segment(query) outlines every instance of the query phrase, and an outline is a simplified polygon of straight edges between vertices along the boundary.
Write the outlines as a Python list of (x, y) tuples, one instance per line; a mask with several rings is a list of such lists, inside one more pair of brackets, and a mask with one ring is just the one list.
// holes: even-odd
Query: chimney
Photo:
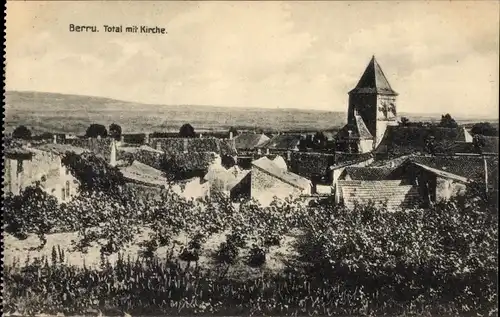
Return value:
[(120, 138), (120, 142), (123, 143), (124, 143), (124, 135), (121, 135)]
[(203, 134), (201, 132), (199, 136), (200, 139), (203, 138)]
[(183, 140), (183, 151), (184, 153), (188, 153), (188, 140), (189, 139), (185, 138)]
[(56, 144), (57, 144), (57, 135), (53, 135), (53, 143)]
[(291, 151), (287, 151), (287, 160), (290, 161), (291, 161)]
[(149, 133), (145, 133), (145, 135), (144, 144), (147, 145), (150, 143), (150, 137)]
[(116, 143), (115, 139), (112, 139), (111, 146), (110, 163), (111, 166), (116, 166)]
[(156, 150), (162, 151), (160, 150), (162, 150), (161, 143), (160, 142), (156, 142)]
[(229, 139), (232, 140), (233, 138), (233, 133), (231, 130), (229, 133)]
[(270, 153), (269, 148), (266, 148), (266, 155), (269, 155)]

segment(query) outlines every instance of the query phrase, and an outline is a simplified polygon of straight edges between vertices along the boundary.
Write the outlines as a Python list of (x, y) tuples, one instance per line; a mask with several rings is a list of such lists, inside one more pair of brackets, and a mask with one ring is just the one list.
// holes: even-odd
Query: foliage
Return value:
[(6, 225), (4, 230), (8, 233), (20, 239), (25, 239), (29, 233), (34, 233), (39, 237), (42, 243), (41, 247), (42, 249), (46, 242), (45, 235), (52, 232), (57, 223), (59, 216), (59, 212), (58, 203), (56, 198), (48, 194), (39, 186), (31, 186), (25, 188), (18, 196), (11, 193), (5, 195), (3, 204), (4, 208), (4, 220)]
[(451, 128), (458, 128), (458, 123), (454, 120), (456, 119), (452, 118), (450, 114), (444, 114), (446, 115), (442, 115), (441, 120), (439, 124), (440, 127)]
[(239, 133), (239, 131), (235, 128), (237, 127), (230, 127), (230, 128), (228, 132), (233, 134), (233, 137), (236, 137)]
[[(428, 209), (400, 210), (393, 212), (367, 204), (351, 210), (331, 204), (304, 205), (292, 200), (276, 201), (264, 208), (253, 200), (235, 206), (222, 196), (196, 200), (186, 200), (167, 188), (156, 197), (141, 196), (133, 190), (120, 187), (120, 195), (104, 192), (83, 192), (51, 214), (56, 222), (52, 227), (64, 226), (79, 231), (78, 248), (98, 243), (102, 248), (102, 269), (95, 269), (45, 265), (44, 261), (6, 268), (6, 308), (19, 309), (20, 302), (28, 303), (23, 307), (34, 312), (58, 309), (67, 313), (71, 310), (114, 306), (132, 312), (166, 314), (218, 312), (225, 315), (254, 314), (268, 315), (315, 314), (371, 315), (378, 314), (442, 314), (489, 313), (496, 305), (497, 270), (496, 265), (498, 242), (497, 209), (471, 192), (466, 197), (435, 205)], [(297, 255), (288, 259), (286, 272), (273, 274), (263, 271), (261, 276), (244, 280), (226, 275), (228, 267), (239, 264), (243, 249), (248, 249), (247, 264), (253, 267), (264, 267), (268, 247), (279, 243), (282, 236), (298, 236), (295, 248)], [(226, 272), (203, 271), (197, 266), (185, 269), (171, 257), (160, 263), (155, 257), (156, 248), (169, 245), (181, 232), (189, 237), (180, 258), (189, 262), (197, 262), (204, 242), (214, 234), (226, 234), (226, 241), (219, 246), (212, 259)], [(143, 246), (148, 253), (147, 259), (126, 260), (122, 258), (115, 264), (109, 264), (106, 254), (120, 252), (141, 231), (149, 231), (149, 240)], [(37, 228), (38, 224), (30, 225), (28, 217), (16, 221), (11, 210), (7, 223), (11, 227), (17, 222), (26, 222), (23, 233)]]
[(109, 136), (115, 139), (115, 140), (119, 140), (122, 134), (122, 129), (120, 125), (113, 123), (109, 126)]
[(104, 159), (93, 154), (87, 153), (80, 155), (71, 152), (67, 152), (62, 159), (62, 164), (66, 166), (71, 173), (75, 176), (80, 183), (80, 190), (85, 191), (104, 191), (108, 192), (117, 190), (119, 186), (123, 185), (125, 182), (124, 178), (118, 168), (109, 165)]
[(196, 136), (195, 130), (194, 129), (190, 124), (186, 123), (187, 124), (182, 125), (179, 131), (179, 136), (185, 138), (195, 138)]
[(472, 128), (471, 129), (471, 133), (475, 135), (492, 136), (498, 136), (498, 129), (494, 127), (491, 123), (487, 122), (481, 122), (474, 124)]
[(20, 125), (13, 131), (12, 136), (13, 138), (26, 140), (30, 140), (32, 136), (32, 132), (26, 126), (22, 125)]
[(410, 122), (410, 120), (406, 117), (401, 117), (400, 120), (400, 124), (403, 126), (408, 126)]
[(486, 144), (485, 140), (483, 136), (483, 135), (476, 134), (473, 138), (473, 144), (474, 152), (478, 154), (482, 154), (483, 150), (483, 148)]
[(92, 124), (87, 128), (85, 135), (87, 137), (93, 138), (102, 137), (102, 138), (107, 137), (108, 133), (105, 126), (101, 124), (94, 124), (96, 123)]

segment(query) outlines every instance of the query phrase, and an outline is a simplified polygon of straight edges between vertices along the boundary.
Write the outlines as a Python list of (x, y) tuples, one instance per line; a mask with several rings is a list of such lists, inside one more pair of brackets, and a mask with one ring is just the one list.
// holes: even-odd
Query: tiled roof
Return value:
[(234, 138), (235, 144), (236, 149), (244, 149), (246, 150), (253, 149), (258, 146), (269, 140), (269, 139), (270, 138), (263, 134), (247, 133), (244, 133), (240, 134)]
[(463, 128), (446, 128), (434, 126), (428, 127), (422, 127), (412, 126), (408, 127), (404, 126), (388, 126), (384, 135), (384, 136), (375, 151), (378, 154), (400, 155), (420, 153), (423, 154), (428, 153), (427, 146), (427, 140), (433, 138), (435, 146), (435, 153), (442, 153), (453, 144), (458, 141), (466, 142), (465, 135)]
[[(337, 135), (337, 139), (347, 139), (349, 136), (351, 139), (355, 139), (368, 140), (373, 139), (372, 135), (369, 131), (364, 121), (360, 115), (355, 115), (354, 117), (355, 121), (354, 124), (347, 124), (339, 131)], [(349, 131), (352, 133), (349, 135)]]
[(376, 93), (390, 95), (398, 95), (391, 87), (380, 66), (374, 57), (372, 57), (371, 61), (365, 70), (358, 83), (354, 89), (348, 93)]
[(156, 186), (167, 186), (167, 180), (162, 172), (154, 168), (144, 164), (137, 161), (134, 161), (131, 165), (119, 168), (124, 177), (130, 181), (139, 183), (140, 184)]
[(420, 167), (438, 176), (445, 178), (451, 179), (462, 182), (466, 183), (469, 182), (469, 179), (452, 173), (441, 170), (427, 166), (422, 164), (414, 163), (415, 165)]
[(348, 176), (352, 180), (360, 180), (371, 181), (382, 180), (386, 179), (393, 170), (393, 168), (381, 167), (345, 167), (344, 171), (340, 177), (344, 179)]
[(409, 185), (401, 185), (401, 181), (397, 180), (371, 181), (351, 181), (339, 180), (337, 184), (341, 200), (348, 208), (353, 208), (356, 202), (360, 204), (366, 204), (370, 201), (379, 206), (386, 203), (388, 210), (394, 210), (398, 208), (409, 208), (418, 204), (420, 200), (420, 195), (417, 187)]
[(335, 163), (333, 167), (335, 168), (347, 166), (351, 165), (368, 161), (373, 158), (373, 154), (371, 152), (363, 153), (350, 153), (336, 152), (335, 155)]
[(270, 175), (288, 184), (301, 189), (306, 189), (311, 187), (311, 183), (309, 180), (298, 175), (284, 170), (276, 165), (274, 162), (270, 160), (266, 157), (263, 157), (259, 159), (252, 162), (252, 165), (256, 167)]
[(301, 135), (295, 134), (281, 134), (283, 135), (278, 135), (256, 147), (259, 148), (269, 149), (276, 150), (293, 150), (297, 149), (302, 138)]
[(222, 155), (236, 155), (237, 153), (233, 140), (223, 140), (216, 138), (154, 138), (150, 140), (150, 142), (153, 148), (162, 150), (168, 153), (200, 152), (213, 152)]
[[(478, 156), (416, 156), (408, 159), (408, 162), (411, 162), (423, 165), (469, 179), (479, 181), (484, 179), (484, 161), (482, 157)], [(489, 182), (494, 182), (499, 179), (497, 175), (498, 163), (498, 157), (488, 157), (486, 158)]]
[(47, 152), (50, 152), (59, 155), (64, 154), (67, 152), (72, 152), (76, 154), (80, 154), (91, 151), (89, 149), (73, 146), (69, 144), (60, 144), (49, 143), (37, 146), (36, 145), (36, 149)]
[(335, 161), (335, 155), (333, 154), (318, 153), (306, 152), (291, 152), (291, 160), (289, 163), (289, 170), (301, 176), (306, 178), (311, 179), (318, 176), (323, 176), (327, 177), (330, 171), (330, 166), (334, 165)]
[(104, 138), (100, 139), (94, 138), (78, 138), (76, 139), (65, 139), (64, 142), (67, 145), (71, 145), (76, 147), (88, 149), (97, 156), (99, 156), (109, 161), (111, 154), (111, 147), (115, 139), (109, 138)]
[[(472, 154), (476, 153), (476, 148), (474, 147), (474, 143), (468, 142), (454, 142), (449, 148), (445, 149), (445, 153), (456, 154), (463, 153)], [(483, 136), (484, 144), (481, 148), (482, 154), (499, 154), (499, 137), (489, 137)]]

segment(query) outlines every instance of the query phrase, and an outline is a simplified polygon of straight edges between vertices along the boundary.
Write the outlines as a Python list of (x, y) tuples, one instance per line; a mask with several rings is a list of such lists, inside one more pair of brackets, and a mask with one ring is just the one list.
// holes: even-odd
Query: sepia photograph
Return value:
[(3, 119), (2, 268), (2, 314), (6, 316), (121, 316), (498, 316), (498, 208), (500, 1), (24, 1), (8, 0), (5, 6)]

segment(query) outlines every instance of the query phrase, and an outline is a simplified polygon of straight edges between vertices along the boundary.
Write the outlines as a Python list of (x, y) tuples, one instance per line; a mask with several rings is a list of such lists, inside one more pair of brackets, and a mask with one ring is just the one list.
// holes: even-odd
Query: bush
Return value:
[(86, 153), (79, 155), (68, 151), (62, 158), (62, 164), (65, 165), (72, 174), (80, 182), (80, 190), (85, 191), (101, 191), (110, 192), (119, 190), (120, 186), (125, 184), (125, 180), (122, 174), (117, 167), (110, 166), (104, 159), (93, 154)]
[(473, 125), (471, 129), (471, 133), (475, 135), (492, 136), (498, 136), (498, 129), (496, 128), (488, 122), (481, 122)]
[(115, 139), (116, 140), (120, 140), (122, 133), (122, 129), (120, 125), (113, 123), (109, 126), (109, 136)]
[(88, 137), (92, 138), (103, 137), (101, 138), (107, 137), (108, 133), (105, 126), (101, 124), (92, 124), (87, 128), (85, 136)]
[(32, 132), (26, 127), (24, 125), (20, 125), (22, 126), (19, 126), (13, 131), (12, 136), (13, 138), (25, 140), (30, 140), (32, 136)]
[(182, 125), (179, 132), (179, 136), (183, 138), (195, 138), (196, 136), (195, 130), (194, 129), (189, 123)]

